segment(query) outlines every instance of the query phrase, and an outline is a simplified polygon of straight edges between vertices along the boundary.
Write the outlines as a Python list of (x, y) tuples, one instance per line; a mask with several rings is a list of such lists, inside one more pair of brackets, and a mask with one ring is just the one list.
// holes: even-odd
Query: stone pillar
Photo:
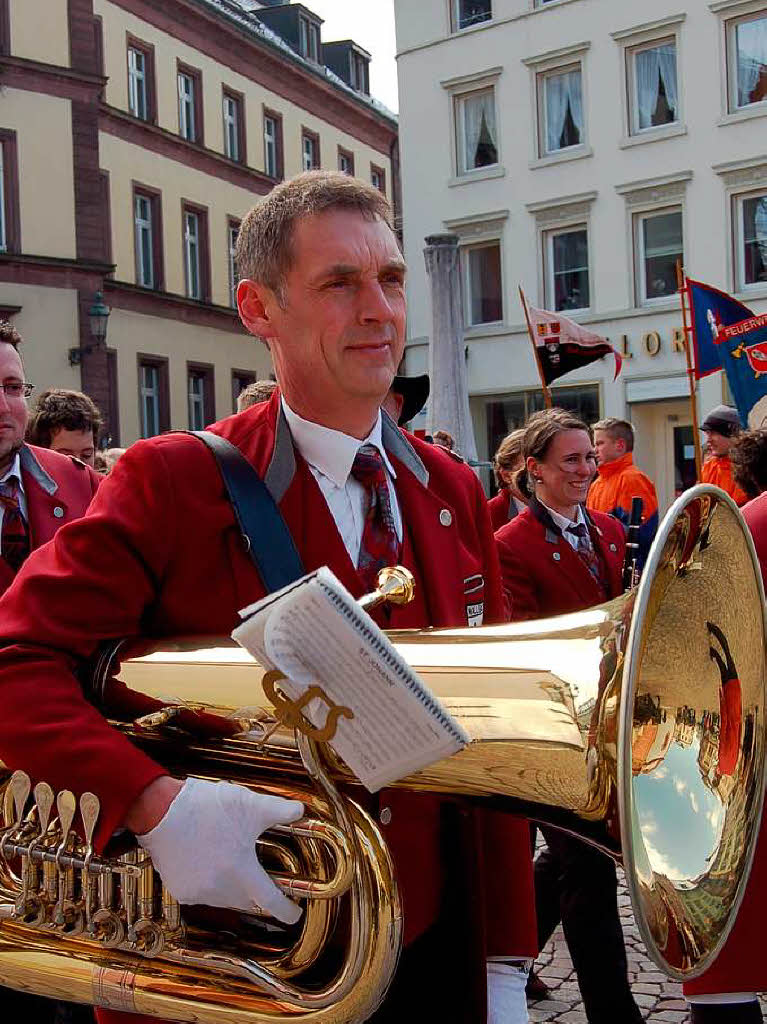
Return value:
[(458, 246), (458, 236), (450, 234), (426, 236), (425, 261), (430, 283), (432, 307), (432, 331), (429, 349), (429, 373), (431, 382), (428, 430), (444, 429), (454, 437), (457, 446), (464, 458), (473, 462), (478, 458), (469, 406), (467, 373), (463, 332), (464, 321)]

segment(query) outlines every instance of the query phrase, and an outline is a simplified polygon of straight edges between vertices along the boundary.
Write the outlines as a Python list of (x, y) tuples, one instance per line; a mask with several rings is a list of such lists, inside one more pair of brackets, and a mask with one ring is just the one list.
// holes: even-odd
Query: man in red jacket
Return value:
[[(346, 175), (311, 172), (279, 186), (243, 221), (238, 244), (239, 312), (245, 326), (269, 345), (280, 387), (270, 400), (211, 428), (237, 446), (262, 478), (288, 525), (307, 571), (327, 563), (355, 597), (370, 589), (369, 568), (378, 560), (403, 562), (416, 576), (416, 601), (391, 611), (387, 626), (460, 625), (504, 617), (499, 568), (483, 492), (474, 474), (440, 451), (401, 432), (379, 409), (403, 353), (405, 312), (403, 263), (385, 198), (373, 188)], [(156, 861), (167, 887), (188, 903), (251, 908), (255, 902), (286, 922), (301, 912), (273, 886), (251, 853), (257, 831), (301, 814), (301, 805), (231, 787), (175, 779), (120, 735), (83, 699), (72, 666), (91, 655), (101, 639), (142, 632), (157, 636), (227, 633), (238, 623), (237, 611), (265, 594), (263, 583), (248, 556), (211, 454), (192, 436), (171, 434), (135, 444), (117, 464), (83, 522), (64, 529), (50, 549), (33, 559), (0, 611), (5, 641), (0, 656), (0, 686), (5, 714), (0, 724), (0, 757), (55, 786), (97, 793), (103, 806), (97, 838), (102, 844), (120, 824), (131, 829)], [(393, 792), (381, 796), (390, 812), (383, 827), (392, 850), (403, 897), (406, 951), (391, 995), (375, 1020), (437, 1019), (475, 1023), (486, 1019), (485, 990), (498, 1020), (507, 1012), (496, 970), (486, 972), (485, 959), (524, 958), (536, 951), (527, 825), (508, 818), (500, 825), (503, 838), (485, 851), (486, 876), (445, 877), (441, 831), (446, 803), (432, 797)], [(201, 853), (186, 841), (196, 820), (214, 828), (219, 801), (232, 801), (221, 841)], [(470, 941), (443, 913), (446, 897), (481, 922)], [(478, 834), (499, 835), (498, 820), (478, 823)], [(247, 860), (229, 838), (236, 821)], [(119, 996), (130, 1003), (129, 985)], [(39, 699), (30, 707), (30, 687)]]

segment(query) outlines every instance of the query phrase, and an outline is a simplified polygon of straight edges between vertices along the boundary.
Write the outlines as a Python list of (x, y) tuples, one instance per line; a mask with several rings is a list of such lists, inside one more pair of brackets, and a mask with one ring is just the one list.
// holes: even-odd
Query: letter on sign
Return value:
[(647, 353), (652, 357), (656, 356), (659, 354), (661, 346), (661, 339), (659, 333), (656, 331), (651, 331), (643, 335), (643, 342)]

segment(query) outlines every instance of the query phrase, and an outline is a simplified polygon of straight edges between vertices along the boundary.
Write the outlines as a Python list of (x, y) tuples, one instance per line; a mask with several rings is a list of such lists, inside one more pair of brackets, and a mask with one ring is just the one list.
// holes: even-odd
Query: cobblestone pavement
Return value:
[[(635, 1000), (641, 1009), (647, 1021), (668, 1024), (689, 1024), (688, 1005), (683, 997), (681, 984), (667, 979), (648, 958), (633, 917), (630, 901), (622, 874), (620, 874), (619, 897), (620, 912), (625, 938), (630, 979)], [(558, 928), (536, 962), (536, 971), (551, 990), (549, 999), (528, 1002), (530, 1021), (534, 1024), (552, 1023), (563, 1024), (586, 1024), (587, 1020), (581, 1000), (576, 977), (561, 928)], [(763, 1015), (767, 1010), (767, 1000), (762, 1000)]]

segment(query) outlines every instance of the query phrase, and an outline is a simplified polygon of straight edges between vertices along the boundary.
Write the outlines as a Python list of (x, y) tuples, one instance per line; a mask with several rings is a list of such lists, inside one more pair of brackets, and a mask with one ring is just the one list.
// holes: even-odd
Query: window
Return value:
[(745, 288), (755, 285), (764, 285), (767, 280), (767, 194), (736, 197), (738, 214), (739, 252), (739, 288)]
[(495, 242), (478, 246), (467, 247), (461, 252), (464, 270), (465, 293), (467, 297), (467, 307), (466, 312), (467, 326), (471, 326), (502, 321), (503, 314), (501, 260), (500, 243)]
[(188, 141), (202, 143), (202, 98), (201, 75), (199, 71), (184, 66), (179, 63), (177, 77), (179, 134)]
[[(500, 442), (508, 433), (525, 425), (533, 413), (543, 409), (544, 402), (542, 390), (538, 388), (493, 396), (485, 400), (487, 430), (488, 450), (491, 454), (496, 451)], [(552, 390), (553, 403), (555, 407), (564, 409), (574, 414), (584, 422), (593, 423), (600, 419), (600, 405), (599, 386), (595, 384), (585, 384), (559, 386), (555, 384)]]
[(232, 370), (232, 411), (237, 413), (237, 401), (241, 392), (245, 390), (248, 386), (256, 381), (256, 374), (250, 371), (240, 370)]
[(168, 363), (166, 358), (138, 355), (139, 408), (141, 437), (147, 439), (169, 429), (169, 408)]
[(301, 54), (309, 60), (319, 64), (320, 46), (320, 30), (318, 25), (314, 22), (304, 17), (299, 17), (300, 48)]
[(208, 364), (187, 363), (187, 374), (188, 420), (190, 430), (200, 430), (215, 420), (214, 371), (212, 366)]
[(575, 227), (567, 230), (548, 233), (546, 237), (546, 300), (547, 308), (562, 311), (586, 309), (590, 304), (588, 257), (588, 235), (585, 227)]
[(354, 174), (354, 155), (350, 152), (340, 147), (338, 149), (338, 167), (341, 172), (353, 176)]
[(741, 19), (727, 23), (728, 55), (728, 66), (730, 97), (730, 107), (734, 110), (750, 106), (767, 100), (767, 17), (763, 15)]
[(629, 74), (631, 86), (631, 134), (679, 121), (679, 105), (677, 87), (677, 67), (676, 44), (673, 39), (629, 51)]
[(539, 95), (541, 106), (540, 114), (541, 126), (540, 135), (542, 146), (542, 156), (583, 144), (585, 140), (585, 132), (582, 90), (582, 67), (578, 65), (541, 75)]
[(188, 298), (203, 301), (209, 301), (209, 281), (207, 227), (207, 212), (201, 208), (183, 202), (182, 213), (185, 284), (185, 293)]
[(127, 50), (128, 80), (128, 109), (133, 116), (145, 121), (153, 122), (155, 118), (154, 85), (154, 51), (153, 47), (134, 38), (129, 35)]
[(491, 0), (452, 0), (453, 31), (461, 30), (491, 19), (492, 15), (492, 9)]
[(476, 169), (488, 167), (498, 163), (498, 154), (495, 103), (495, 89), (491, 88), (459, 95), (455, 98), (456, 116), (458, 174), (469, 173)]
[(273, 178), (282, 178), (283, 170), (282, 119), (280, 115), (272, 111), (265, 109), (263, 122), (264, 132), (264, 165), (265, 173)]
[(366, 95), (370, 93), (369, 84), (369, 63), (367, 59), (352, 50), (349, 55), (350, 65), (350, 83), (352, 88)]
[(223, 121), (224, 153), (230, 160), (246, 163), (244, 129), (244, 101), (242, 96), (224, 88), (223, 97)]
[(637, 215), (635, 228), (637, 255), (639, 294), (640, 302), (645, 303), (676, 296), (677, 288), (676, 263), (683, 258), (682, 214), (681, 209), (675, 208)]
[(149, 190), (143, 187), (134, 189), (134, 236), (136, 271), (136, 283), (142, 287), (161, 290), (163, 277), (162, 268), (162, 251), (160, 194), (153, 190)]
[(386, 177), (384, 169), (371, 164), (371, 184), (382, 193), (386, 194)]
[(0, 128), (0, 252), (18, 253), (21, 249), (20, 234), (19, 184), (16, 131)]
[(237, 309), (237, 294), (238, 276), (236, 264), (236, 246), (240, 225), (240, 221), (229, 217), (227, 228), (227, 245), (229, 274), (230, 306)]
[(320, 168), (320, 151), (319, 136), (315, 133), (305, 129), (302, 132), (302, 162), (303, 170), (306, 171)]

